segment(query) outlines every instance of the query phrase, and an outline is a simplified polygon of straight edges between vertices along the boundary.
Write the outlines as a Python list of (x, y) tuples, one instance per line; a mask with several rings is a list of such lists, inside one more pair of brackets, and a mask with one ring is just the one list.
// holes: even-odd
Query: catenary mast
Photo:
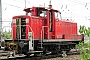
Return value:
[(1, 0), (0, 1), (0, 32), (2, 28), (2, 5)]

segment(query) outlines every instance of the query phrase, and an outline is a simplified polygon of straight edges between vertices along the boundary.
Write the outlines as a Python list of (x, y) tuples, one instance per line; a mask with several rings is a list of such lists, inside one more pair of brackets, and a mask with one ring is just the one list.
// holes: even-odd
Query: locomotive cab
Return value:
[[(34, 31), (34, 30), (34, 29), (39, 28), (39, 30), (40, 28), (39, 33), (40, 35), (42, 29), (44, 33), (41, 34), (45, 36), (42, 38), (47, 39), (51, 38), (49, 39), (56, 38), (54, 37), (53, 37), (55, 33), (55, 25), (54, 27), (56, 18), (57, 20), (61, 19), (61, 12), (60, 14), (58, 10), (56, 10), (49, 8), (47, 9), (43, 7), (31, 7), (33, 8), (28, 8), (23, 10), (26, 12), (26, 15), (19, 16), (15, 16), (13, 17), (13, 21), (12, 28), (14, 32), (13, 31), (13, 36), (12, 36), (14, 40), (17, 39), (28, 39), (28, 34), (27, 36), (28, 32), (32, 31), (31, 32), (33, 31), (34, 32), (32, 33), (37, 33), (38, 31)], [(35, 39), (41, 39), (41, 35), (37, 36), (35, 35), (37, 34), (35, 34), (34, 38), (35, 36)], [(39, 23), (41, 24), (40, 25), (36, 23), (34, 21), (38, 22)], [(38, 27), (34, 25), (39, 25)], [(36, 28), (31, 27), (33, 26), (36, 27)], [(34, 23), (36, 24), (31, 24)], [(39, 22), (41, 21), (41, 23)]]

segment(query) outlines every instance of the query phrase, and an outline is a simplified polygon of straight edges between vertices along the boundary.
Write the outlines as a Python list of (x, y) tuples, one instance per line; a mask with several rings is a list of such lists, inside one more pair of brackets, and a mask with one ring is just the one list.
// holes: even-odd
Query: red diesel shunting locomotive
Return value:
[[(75, 48), (75, 45), (79, 43), (81, 41), (83, 41), (82, 37), (83, 39), (82, 35), (78, 35), (77, 30), (77, 23), (71, 22), (67, 20), (63, 20), (61, 17), (61, 12), (52, 8), (52, 5), (49, 5), (49, 8), (41, 7), (37, 7), (27, 8), (23, 10), (26, 12), (26, 15), (16, 16), (15, 15), (12, 19), (12, 37), (14, 41), (18, 41), (22, 43), (18, 43), (16, 42), (14, 43), (18, 45), (18, 51), (21, 51), (19, 50), (20, 46), (22, 49), (23, 47), (22, 52), (31, 52), (32, 50), (35, 51), (43, 51), (44, 54), (45, 52), (45, 54), (49, 52), (54, 53), (60, 53), (62, 51), (69, 51), (73, 48)], [(20, 45), (22, 44), (23, 46)]]

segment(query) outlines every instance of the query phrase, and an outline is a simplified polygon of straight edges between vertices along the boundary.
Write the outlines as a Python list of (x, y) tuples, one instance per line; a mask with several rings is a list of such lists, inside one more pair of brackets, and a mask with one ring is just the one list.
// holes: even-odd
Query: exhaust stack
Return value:
[(49, 4), (49, 8), (52, 9), (51, 0), (50, 0)]

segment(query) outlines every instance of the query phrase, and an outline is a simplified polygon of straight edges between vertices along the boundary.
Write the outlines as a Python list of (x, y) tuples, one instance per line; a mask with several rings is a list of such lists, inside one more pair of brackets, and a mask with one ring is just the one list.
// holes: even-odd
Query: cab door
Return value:
[(52, 36), (53, 32), (52, 34), (53, 30), (53, 16), (52, 18), (53, 14), (53, 11), (52, 10), (48, 10), (47, 13), (46, 22), (48, 23), (45, 24), (44, 31), (44, 39), (52, 39)]

